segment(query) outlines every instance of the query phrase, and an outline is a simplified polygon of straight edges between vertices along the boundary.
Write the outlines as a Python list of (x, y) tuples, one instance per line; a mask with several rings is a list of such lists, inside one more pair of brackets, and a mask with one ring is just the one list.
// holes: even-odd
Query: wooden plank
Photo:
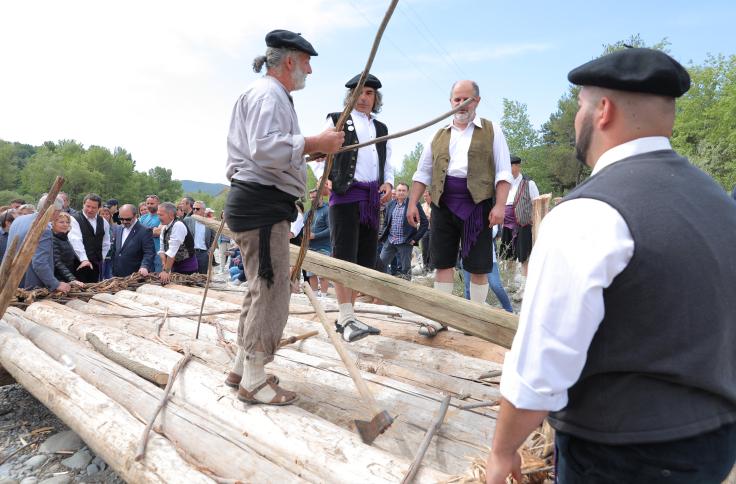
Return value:
[(538, 197), (532, 201), (532, 234), (533, 242), (536, 241), (538, 231), (543, 218), (544, 218), (550, 209), (551, 194), (545, 194)]
[[(442, 322), (461, 331), (469, 333), (491, 342), (510, 348), (518, 323), (518, 317), (503, 310), (476, 303), (370, 269), (323, 255), (313, 251), (308, 251), (303, 264), (304, 269), (357, 290), (431, 319)], [(195, 216), (197, 220), (216, 230), (220, 225), (216, 220)], [(296, 246), (290, 245), (290, 259), (293, 263), (300, 251)], [(232, 233), (227, 226), (222, 230), (224, 234), (232, 237)]]

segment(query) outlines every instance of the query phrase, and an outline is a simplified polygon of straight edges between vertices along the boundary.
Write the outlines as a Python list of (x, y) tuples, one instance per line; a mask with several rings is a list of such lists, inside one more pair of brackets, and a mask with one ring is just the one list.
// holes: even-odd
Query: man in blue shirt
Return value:
[[(152, 230), (152, 236), (156, 255), (160, 250), (160, 228), (161, 222), (158, 213), (158, 206), (160, 201), (158, 196), (154, 194), (148, 196), (146, 199), (146, 205), (148, 209), (148, 214), (141, 216), (138, 222)], [(160, 272), (162, 268), (160, 257), (154, 257), (154, 272)]]
[(406, 218), (407, 208), (409, 203), (408, 196), (409, 189), (407, 183), (399, 183), (396, 187), (396, 199), (391, 201), (386, 208), (384, 226), (379, 239), (382, 243), (385, 242), (379, 257), (386, 268), (398, 254), (400, 268), (399, 276), (405, 279), (410, 280), (412, 250), (419, 242), (427, 231), (428, 221), (423, 210), (419, 206), (420, 223), (418, 228), (411, 226)]

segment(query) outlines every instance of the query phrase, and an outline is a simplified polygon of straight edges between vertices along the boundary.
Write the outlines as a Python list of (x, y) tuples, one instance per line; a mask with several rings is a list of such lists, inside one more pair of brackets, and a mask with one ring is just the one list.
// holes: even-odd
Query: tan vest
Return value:
[[(475, 125), (468, 152), (467, 184), (473, 200), (476, 204), (493, 197), (495, 193), (495, 163), (493, 152), (494, 133), (492, 123), (488, 120), (481, 118), (481, 128)], [(430, 189), (430, 194), (434, 203), (438, 205), (443, 191), (450, 159), (449, 150), (449, 145), (451, 134), (451, 128), (443, 128), (437, 132), (431, 143), (432, 157), (432, 179)]]

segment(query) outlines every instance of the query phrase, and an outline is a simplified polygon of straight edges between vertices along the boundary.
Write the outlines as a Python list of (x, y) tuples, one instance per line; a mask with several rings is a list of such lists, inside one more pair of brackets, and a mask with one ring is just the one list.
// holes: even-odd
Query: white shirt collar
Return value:
[(594, 166), (591, 176), (594, 175), (607, 166), (626, 158), (636, 155), (655, 151), (666, 150), (672, 150), (668, 137), (658, 136), (638, 138), (616, 146), (603, 153)]
[[(472, 122), (476, 127), (482, 128), (482, 125), (480, 116), (476, 113), (476, 114)], [(456, 127), (454, 124), (454, 118), (450, 123), (446, 125), (444, 129), (454, 128), (460, 130), (460, 128)], [(470, 126), (470, 124), (463, 129), (463, 131), (468, 128), (466, 127)]]
[(362, 112), (357, 110), (358, 109), (353, 109), (351, 113), (351, 116), (356, 117), (354, 116), (359, 116), (365, 118), (366, 118), (369, 120), (373, 119), (373, 116), (370, 114), (366, 114)]

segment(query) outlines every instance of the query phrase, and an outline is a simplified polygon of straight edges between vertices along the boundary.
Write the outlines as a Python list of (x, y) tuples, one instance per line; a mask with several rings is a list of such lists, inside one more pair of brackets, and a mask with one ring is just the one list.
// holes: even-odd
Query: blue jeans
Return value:
[(408, 243), (398, 244), (392, 244), (386, 241), (380, 254), (380, 258), (385, 267), (389, 265), (395, 256), (399, 256), (400, 274), (407, 276), (410, 274), (411, 266), (411, 260), (413, 245)]
[[(487, 274), (488, 282), (490, 287), (498, 299), (504, 309), (509, 312), (514, 312), (508, 296), (502, 284), (497, 263), (494, 263), (491, 272)], [(465, 295), (466, 299), (470, 299), (470, 273), (463, 269), (463, 277), (465, 288)]]

